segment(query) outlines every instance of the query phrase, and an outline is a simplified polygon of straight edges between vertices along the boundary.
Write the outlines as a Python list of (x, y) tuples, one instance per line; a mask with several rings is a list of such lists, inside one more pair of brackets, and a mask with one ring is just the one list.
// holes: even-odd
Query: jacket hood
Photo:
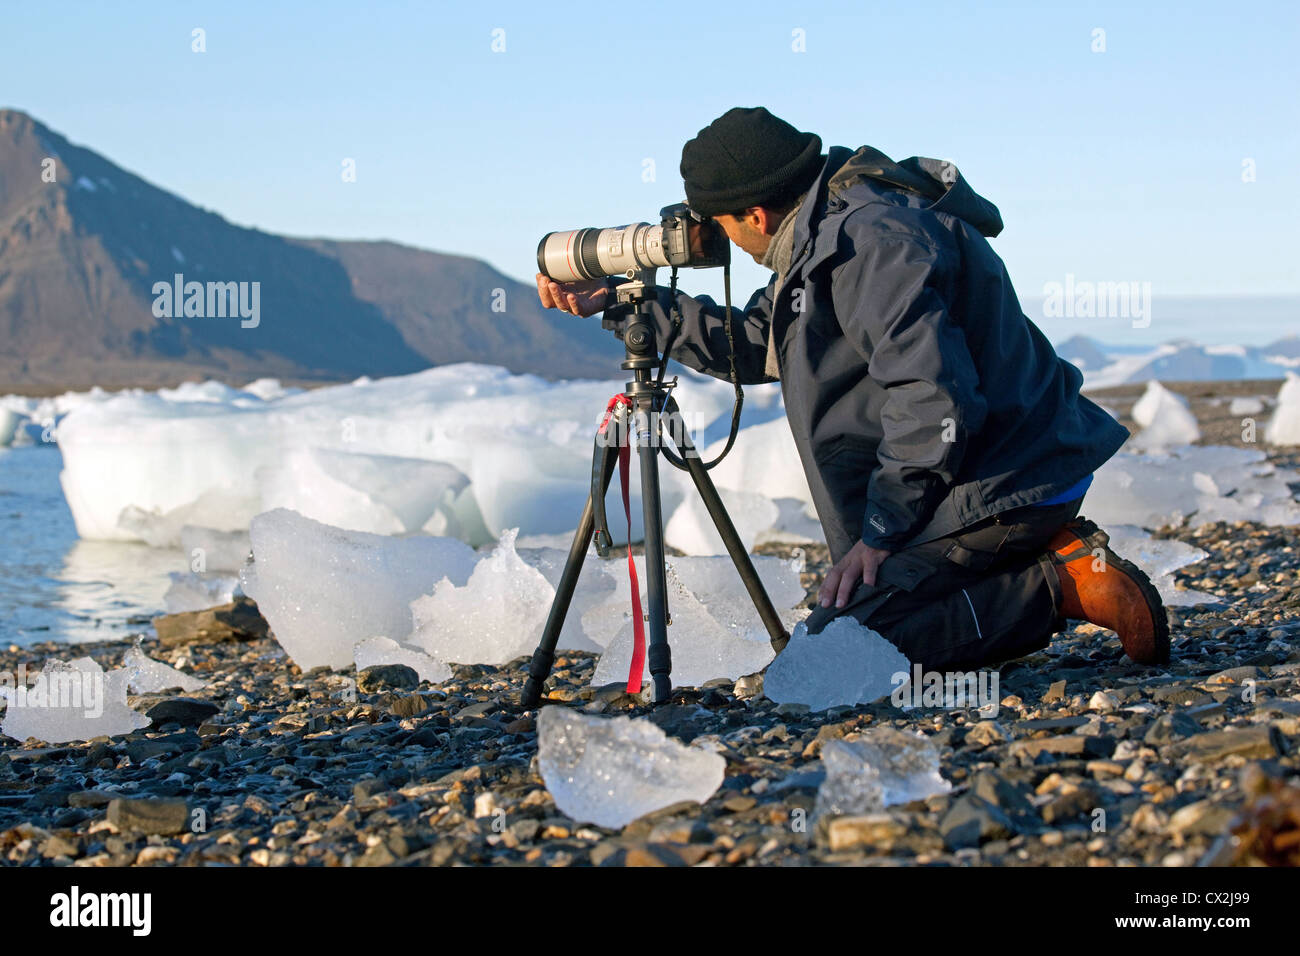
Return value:
[(840, 194), (863, 182), (870, 181), (892, 188), (916, 193), (932, 201), (929, 209), (955, 216), (965, 221), (985, 237), (994, 237), (1002, 231), (1003, 223), (997, 207), (972, 189), (954, 164), (926, 157), (911, 157), (896, 163), (874, 147), (863, 146), (851, 153), (845, 147), (834, 147), (829, 151), (827, 161), (827, 191), (830, 196)]

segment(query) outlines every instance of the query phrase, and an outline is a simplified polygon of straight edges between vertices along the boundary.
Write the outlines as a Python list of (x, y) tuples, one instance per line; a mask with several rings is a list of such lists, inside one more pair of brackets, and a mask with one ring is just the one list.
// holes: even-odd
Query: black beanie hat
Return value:
[(730, 110), (703, 129), (683, 147), (680, 169), (685, 185), (688, 205), (702, 216), (727, 214), (810, 187), (824, 163), (819, 136), (797, 130), (762, 107), (744, 108), (737, 107)]

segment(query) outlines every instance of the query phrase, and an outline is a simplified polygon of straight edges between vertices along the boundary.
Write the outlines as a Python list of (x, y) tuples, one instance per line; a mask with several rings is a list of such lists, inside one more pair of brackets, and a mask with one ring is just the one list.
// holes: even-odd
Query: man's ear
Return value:
[(746, 209), (747, 217), (751, 224), (762, 234), (768, 236), (774, 236), (780, 224), (781, 218), (764, 207), (757, 206)]

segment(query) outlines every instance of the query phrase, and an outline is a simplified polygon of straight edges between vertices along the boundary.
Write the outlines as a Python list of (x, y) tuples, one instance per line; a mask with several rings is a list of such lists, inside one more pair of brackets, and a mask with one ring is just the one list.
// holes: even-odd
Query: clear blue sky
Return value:
[[(0, 24), (0, 104), (23, 109), (78, 143), (234, 222), (283, 234), (384, 239), (485, 258), (508, 274), (531, 282), (536, 242), (546, 230), (647, 219), (683, 194), (677, 168), (682, 142), (732, 105), (763, 105), (830, 144), (876, 146), (896, 158), (917, 154), (954, 159), (973, 186), (1000, 206), (1007, 226), (996, 242), (1024, 299), (1070, 274), (1084, 281), (1150, 281), (1154, 294), (1300, 294), (1298, 226), (1300, 5), (1291, 0), (1170, 3), (890, 3), (692, 2), (512, 3), (4, 3)], [(736, 269), (744, 293), (767, 277), (747, 260)], [(342, 159), (356, 159), (357, 182), (341, 182)], [(721, 282), (697, 274), (687, 286), (712, 292)], [(206, 53), (190, 51), (194, 27), (206, 30)], [(1257, 181), (1241, 181), (1246, 159), (1254, 160)], [(1093, 52), (1095, 28), (1105, 30), (1105, 52)], [(505, 52), (491, 50), (496, 28), (504, 29)], [(642, 180), (645, 159), (655, 160), (655, 182)], [(795, 30), (804, 30), (805, 52), (794, 52)]]

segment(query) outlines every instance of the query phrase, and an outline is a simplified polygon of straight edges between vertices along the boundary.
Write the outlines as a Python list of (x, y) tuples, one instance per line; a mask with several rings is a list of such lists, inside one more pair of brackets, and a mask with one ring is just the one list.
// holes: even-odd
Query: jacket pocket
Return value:
[(818, 475), (825, 490), (826, 507), (831, 514), (821, 516), (827, 532), (833, 555), (846, 553), (861, 537), (866, 508), (868, 486), (876, 461), (874, 444), (857, 436), (841, 435), (817, 447), (814, 452), (814, 459)]

